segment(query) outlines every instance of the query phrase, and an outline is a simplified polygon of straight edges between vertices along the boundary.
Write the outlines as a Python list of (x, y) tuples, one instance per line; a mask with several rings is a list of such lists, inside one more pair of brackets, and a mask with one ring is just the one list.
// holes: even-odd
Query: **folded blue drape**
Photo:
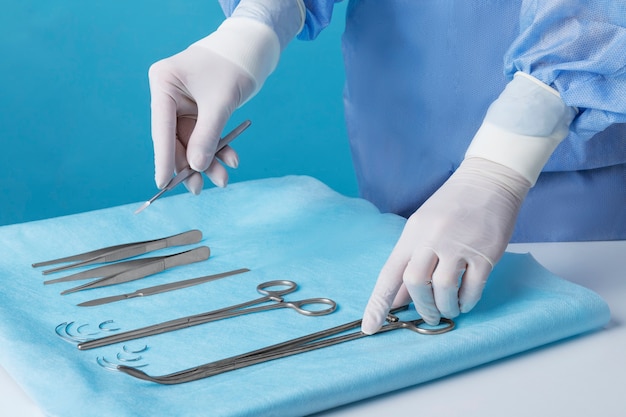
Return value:
[[(381, 214), (365, 200), (343, 197), (313, 178), (294, 176), (233, 184), (224, 189), (205, 190), (199, 197), (183, 194), (161, 199), (139, 215), (133, 215), (135, 204), (0, 228), (0, 355), (0, 363), (49, 416), (275, 416), (304, 415), (448, 375), (545, 344), (602, 327), (610, 319), (607, 304), (593, 292), (552, 275), (527, 255), (506, 254), (493, 272), (480, 303), (471, 313), (458, 317), (455, 331), (433, 337), (404, 330), (394, 331), (180, 385), (166, 386), (138, 380), (100, 367), (95, 359), (101, 356), (112, 362), (145, 365), (142, 369), (150, 375), (165, 374), (253, 350), (360, 318), (378, 273), (406, 221), (397, 215)], [(61, 296), (59, 292), (77, 283), (42, 285), (45, 279), (32, 263), (122, 243), (158, 238), (192, 229), (201, 229), (205, 238), (198, 244), (211, 246), (211, 259), (197, 264), (175, 268), (138, 281)], [(306, 317), (286, 309), (248, 315), (147, 338), (81, 352), (55, 334), (56, 325), (74, 320), (73, 334), (93, 337), (106, 336), (112, 328), (129, 330), (258, 298), (255, 288), (261, 282), (279, 279), (296, 280), (300, 289), (284, 298), (291, 300), (314, 297), (330, 297), (340, 305), (335, 313), (320, 317)], [(242, 268), (250, 268), (251, 272), (173, 292), (94, 307), (76, 307), (79, 302), (168, 282)], [(402, 315), (403, 319), (418, 318), (413, 310)], [(158, 254), (173, 253), (184, 248), (168, 248)]]

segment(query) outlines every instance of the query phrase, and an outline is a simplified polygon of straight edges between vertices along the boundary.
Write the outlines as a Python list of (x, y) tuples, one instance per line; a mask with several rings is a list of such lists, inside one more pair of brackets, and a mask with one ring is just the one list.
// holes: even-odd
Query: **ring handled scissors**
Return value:
[[(341, 333), (360, 327), (361, 319), (298, 338), (239, 355), (161, 376), (151, 376), (136, 368), (117, 364), (116, 369), (139, 379), (169, 385), (190, 382), (249, 366), (298, 354), (358, 339), (369, 336), (359, 331), (341, 335)], [(443, 334), (454, 329), (455, 324), (452, 320), (441, 318), (442, 325), (432, 328), (422, 327), (425, 323), (422, 319), (403, 321), (392, 313), (408, 308), (404, 306), (393, 310), (387, 317), (387, 322), (375, 335), (399, 329), (408, 329), (420, 334), (431, 335)]]
[[(283, 308), (288, 308), (294, 310), (298, 313), (307, 316), (319, 316), (329, 314), (335, 311), (337, 307), (336, 302), (328, 298), (311, 298), (294, 301), (285, 301), (283, 296), (296, 291), (298, 286), (295, 282), (287, 280), (276, 280), (262, 283), (257, 286), (257, 290), (263, 297), (235, 305), (199, 314), (172, 320), (149, 326), (79, 343), (77, 347), (81, 350), (86, 350), (135, 339), (164, 333), (206, 323), (253, 313)], [(271, 302), (271, 304), (255, 307), (250, 306)], [(327, 308), (316, 309), (311, 306), (321, 306)]]

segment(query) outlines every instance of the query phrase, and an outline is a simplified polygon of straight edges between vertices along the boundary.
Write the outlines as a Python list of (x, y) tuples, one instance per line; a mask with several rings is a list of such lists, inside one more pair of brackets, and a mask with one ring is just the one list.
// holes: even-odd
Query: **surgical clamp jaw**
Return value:
[[(184, 383), (194, 381), (249, 366), (346, 342), (369, 336), (359, 331), (335, 337), (330, 337), (361, 326), (361, 319), (309, 335), (240, 355), (191, 368), (163, 376), (151, 376), (136, 368), (118, 364), (117, 370), (139, 379), (169, 385)], [(382, 327), (377, 334), (384, 333), (399, 329), (408, 329), (421, 334), (430, 335), (436, 335), (448, 332), (455, 328), (455, 324), (451, 319), (441, 318), (442, 326), (431, 328), (419, 327), (426, 323), (421, 319), (409, 321), (402, 321), (391, 312), (387, 318), (387, 324)], [(406, 307), (393, 310), (393, 313), (397, 312)]]

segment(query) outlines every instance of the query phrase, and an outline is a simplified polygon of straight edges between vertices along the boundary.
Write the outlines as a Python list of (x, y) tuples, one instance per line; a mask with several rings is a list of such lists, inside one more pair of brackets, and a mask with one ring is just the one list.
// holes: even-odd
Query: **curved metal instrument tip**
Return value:
[(117, 365), (116, 368), (117, 371), (121, 372), (134, 377), (140, 379), (148, 381), (156, 382), (154, 378), (150, 376), (141, 370), (137, 369), (136, 367), (132, 367), (124, 365)]
[(146, 201), (145, 203), (140, 206), (137, 210), (135, 210), (134, 214), (138, 214), (139, 213), (149, 206), (151, 202), (150, 201)]

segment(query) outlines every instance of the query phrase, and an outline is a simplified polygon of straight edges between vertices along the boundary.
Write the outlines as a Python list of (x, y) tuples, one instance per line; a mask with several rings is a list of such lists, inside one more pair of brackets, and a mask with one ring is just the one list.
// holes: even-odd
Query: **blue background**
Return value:
[[(153, 62), (176, 53), (214, 30), (225, 17), (216, 0), (146, 0), (142, 1), (100, 0), (33, 0), (4, 5), (0, 20), (0, 225), (52, 217), (146, 200), (157, 191), (153, 179), (153, 159), (151, 139), (147, 70)], [(344, 76), (340, 42), (347, 1), (336, 6), (332, 24), (313, 42), (294, 41), (286, 49), (277, 68), (258, 95), (235, 113), (227, 130), (249, 117), (254, 124), (234, 145), (240, 156), (240, 168), (230, 171), (230, 182), (293, 174), (312, 175), (343, 194), (355, 196), (357, 191), (343, 117), (342, 94)]]

